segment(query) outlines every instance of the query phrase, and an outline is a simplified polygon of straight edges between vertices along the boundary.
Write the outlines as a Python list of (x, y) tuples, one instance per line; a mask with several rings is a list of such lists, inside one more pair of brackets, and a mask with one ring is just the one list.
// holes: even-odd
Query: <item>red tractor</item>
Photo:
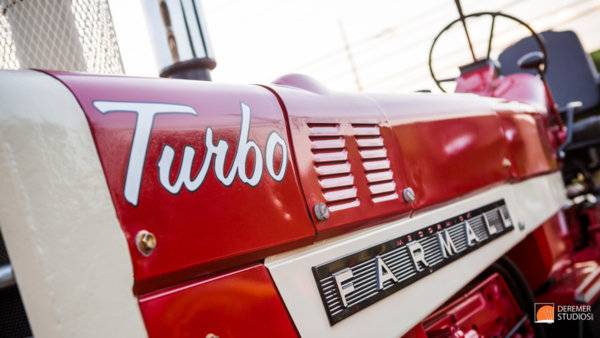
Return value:
[[(432, 77), (443, 91), (446, 82), (456, 81), (455, 94), (344, 94), (333, 92), (306, 76), (289, 74), (267, 85), (229, 85), (200, 81), (104, 76), (44, 70), (0, 71), (0, 225), (3, 240), (0, 249), (0, 337), (78, 337), (537, 337), (600, 336), (597, 322), (600, 287), (600, 208), (597, 198), (600, 185), (600, 131), (598, 75), (573, 32), (538, 32), (520, 19), (496, 11), (463, 15), (458, 2), (460, 15), (433, 40), (429, 62)], [(433, 50), (445, 31), (453, 25), (463, 25), (473, 62), (460, 67), (460, 77), (440, 80), (434, 71)], [(532, 34), (508, 47), (496, 61), (490, 57), (496, 19), (513, 20)], [(476, 57), (466, 24), (471, 17), (491, 16), (492, 20), (486, 57)]]

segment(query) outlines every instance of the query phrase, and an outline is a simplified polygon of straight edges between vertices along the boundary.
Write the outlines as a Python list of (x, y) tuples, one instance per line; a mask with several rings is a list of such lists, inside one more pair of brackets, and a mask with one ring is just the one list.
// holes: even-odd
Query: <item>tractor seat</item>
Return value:
[[(587, 112), (600, 105), (599, 75), (589, 56), (585, 51), (580, 41), (575, 33), (571, 31), (547, 31), (540, 33), (547, 48), (548, 65), (546, 79), (558, 107), (564, 107), (570, 102), (579, 101), (583, 104), (577, 113)], [(528, 70), (520, 69), (516, 61), (529, 52), (539, 50), (532, 37), (527, 37), (510, 46), (499, 55), (499, 61), (501, 65), (501, 75), (528, 72), (535, 75), (535, 70)]]
[(577, 149), (594, 145), (600, 143), (600, 116), (591, 116), (573, 123), (573, 131), (572, 142), (567, 150)]

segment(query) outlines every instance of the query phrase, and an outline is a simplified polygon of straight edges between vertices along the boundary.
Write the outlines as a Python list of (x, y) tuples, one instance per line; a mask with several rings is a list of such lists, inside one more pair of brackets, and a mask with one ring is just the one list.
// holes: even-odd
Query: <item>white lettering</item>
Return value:
[[(287, 163), (287, 148), (284, 140), (277, 133), (273, 132), (269, 136), (266, 147), (266, 159), (265, 159), (267, 170), (272, 177), (277, 181), (281, 181), (285, 174)], [(275, 173), (274, 162), (275, 148), (278, 144), (281, 148), (282, 154), (281, 166), (278, 173)]]
[(175, 183), (171, 185), (169, 177), (171, 167), (175, 152), (172, 147), (166, 145), (163, 149), (158, 163), (159, 169), (159, 178), (160, 182), (166, 190), (174, 194), (179, 192), (184, 184), (189, 191), (194, 191), (198, 189), (203, 182), (210, 165), (210, 158), (214, 152), (207, 147), (207, 151), (205, 154), (205, 159), (199, 172), (194, 179), (191, 179), (191, 171), (193, 160), (195, 155), (195, 151), (192, 147), (186, 146), (184, 149), (184, 153), (180, 170)]
[(170, 113), (189, 114), (196, 115), (194, 109), (188, 106), (181, 105), (154, 103), (141, 103), (123, 102), (97, 101), (93, 103), (96, 108), (104, 114), (112, 112), (133, 112), (137, 114), (137, 118), (128, 164), (124, 190), (125, 199), (130, 203), (134, 205), (138, 205), (139, 193), (148, 144), (155, 115), (159, 114)]
[(407, 243), (407, 247), (417, 271), (422, 271), (424, 268), (429, 266), (425, 258), (425, 252), (423, 246), (417, 241)]
[[(184, 146), (182, 161), (174, 183), (171, 182), (171, 171), (176, 152), (170, 145), (165, 145), (158, 160), (159, 181), (166, 190), (174, 194), (178, 193), (183, 187), (190, 191), (195, 191), (201, 186), (205, 179), (214, 157), (214, 172), (217, 179), (226, 186), (231, 185), (237, 175), (242, 182), (254, 187), (259, 184), (263, 173), (263, 164), (267, 169), (269, 174), (275, 181), (281, 181), (285, 175), (287, 167), (288, 155), (287, 145), (282, 137), (275, 132), (271, 133), (267, 140), (264, 165), (262, 151), (255, 141), (249, 139), (250, 131), (250, 107), (241, 102), (241, 126), (235, 155), (228, 173), (225, 173), (226, 156), (229, 148), (227, 141), (220, 140), (215, 144), (213, 138), (213, 131), (210, 127), (206, 129), (204, 142), (206, 149), (200, 170), (193, 176), (192, 171), (196, 150), (190, 146)], [(124, 190), (125, 199), (133, 205), (137, 205), (145, 160), (153, 122), (156, 115), (165, 113), (197, 115), (196, 111), (189, 106), (169, 104), (97, 101), (93, 105), (104, 114), (112, 112), (133, 112), (137, 114), (137, 119), (128, 164)], [(275, 153), (278, 145), (281, 149), (282, 155), (281, 165), (277, 173), (275, 167)], [(247, 164), (252, 152), (254, 156), (252, 170), (247, 173)]]
[(499, 208), (498, 211), (500, 217), (505, 228), (508, 228), (513, 226), (511, 219), (506, 215), (504, 213), (502, 208)]
[(457, 253), (457, 250), (448, 231), (446, 230), (441, 231), (443, 232), (438, 233), (438, 238), (441, 250), (444, 258), (447, 258), (451, 256), (456, 253)]
[(489, 235), (497, 234), (498, 230), (495, 226), (490, 225), (489, 221), (485, 213), (482, 214), (484, 221), (484, 222), (488, 231)]
[(378, 283), (378, 288), (379, 290), (383, 289), (383, 286), (386, 281), (391, 280), (394, 282), (398, 282), (398, 280), (391, 270), (385, 263), (380, 256), (377, 256), (376, 259)]
[[(246, 104), (242, 103), (241, 105), (242, 111), (242, 121), (240, 138), (239, 139), (237, 152), (232, 167), (231, 171), (237, 171), (241, 181), (255, 187), (259, 182), (262, 174), (263, 164), (261, 151), (257, 144), (253, 141), (248, 141), (248, 137), (250, 124), (250, 109)], [(250, 150), (253, 150), (255, 155), (254, 165), (254, 169), (251, 177), (248, 177), (246, 171), (246, 162), (248, 158), (248, 154)]]
[[(354, 291), (354, 287), (353, 282), (348, 280), (353, 279), (353, 274), (351, 268), (346, 268), (333, 274), (336, 284), (339, 293), (344, 307), (348, 307), (348, 303), (345, 296)], [(343, 283), (347, 281), (349, 281), (344, 286)]]
[[(207, 128), (205, 138), (206, 153), (203, 160), (201, 169), (194, 179), (191, 178), (191, 168), (195, 153), (194, 149), (188, 146), (185, 147), (181, 168), (177, 179), (175, 183), (171, 184), (169, 178), (174, 156), (174, 152), (172, 148), (168, 146), (164, 148), (159, 161), (159, 175), (161, 184), (169, 191), (173, 193), (178, 193), (184, 185), (190, 191), (194, 191), (198, 189), (204, 181), (213, 156), (215, 160), (214, 167), (215, 175), (220, 182), (227, 186), (231, 185), (237, 174), (242, 182), (246, 183), (252, 186), (256, 186), (259, 182), (262, 175), (263, 165), (262, 153), (256, 142), (248, 140), (250, 125), (250, 110), (248, 106), (242, 103), (241, 105), (242, 115), (240, 134), (236, 153), (229, 173), (225, 175), (225, 163), (229, 145), (223, 140), (219, 140), (215, 146), (213, 139), (213, 132), (211, 128)], [(246, 169), (246, 164), (250, 150), (254, 152), (254, 166), (252, 174), (249, 178)]]
[(472, 246), (479, 242), (481, 242), (480, 241), (479, 237), (478, 237), (468, 221), (465, 221), (465, 225), (466, 237), (468, 246)]
[(215, 175), (220, 182), (227, 186), (231, 185), (235, 177), (236, 172), (233, 166), (229, 171), (228, 175), (225, 175), (225, 164), (226, 156), (229, 146), (224, 140), (219, 140), (215, 146), (213, 139), (213, 132), (211, 128), (207, 128), (205, 138), (206, 154), (204, 159), (203, 168), (205, 163), (210, 164), (210, 156), (215, 155), (215, 163), (214, 167)]

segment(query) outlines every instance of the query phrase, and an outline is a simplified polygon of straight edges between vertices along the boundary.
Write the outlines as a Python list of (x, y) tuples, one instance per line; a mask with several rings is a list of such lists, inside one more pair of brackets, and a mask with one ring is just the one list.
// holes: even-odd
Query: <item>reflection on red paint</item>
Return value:
[(191, 338), (206, 337), (208, 333), (221, 337), (297, 337), (297, 332), (264, 265), (256, 265), (244, 269), (204, 280), (187, 284), (171, 289), (140, 297), (140, 305), (147, 329), (150, 337), (162, 338), (166, 337)]

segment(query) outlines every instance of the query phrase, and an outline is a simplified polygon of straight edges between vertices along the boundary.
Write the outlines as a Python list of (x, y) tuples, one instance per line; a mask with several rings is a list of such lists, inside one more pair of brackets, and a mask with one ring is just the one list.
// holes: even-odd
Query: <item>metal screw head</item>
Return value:
[(208, 333), (205, 337), (206, 338), (221, 338), (217, 335), (212, 333)]
[(153, 252), (156, 247), (157, 243), (156, 237), (150, 232), (146, 230), (140, 230), (136, 235), (136, 245), (139, 251), (145, 256), (149, 256)]
[(320, 221), (324, 221), (328, 219), (330, 215), (330, 213), (328, 207), (323, 203), (316, 203), (314, 207), (314, 212), (316, 216), (316, 218)]
[(404, 189), (402, 193), (403, 198), (406, 203), (411, 203), (415, 201), (416, 199), (416, 195), (414, 191), (411, 187), (408, 187)]
[(508, 158), (504, 158), (502, 161), (502, 166), (505, 168), (510, 168), (512, 164), (510, 160)]

